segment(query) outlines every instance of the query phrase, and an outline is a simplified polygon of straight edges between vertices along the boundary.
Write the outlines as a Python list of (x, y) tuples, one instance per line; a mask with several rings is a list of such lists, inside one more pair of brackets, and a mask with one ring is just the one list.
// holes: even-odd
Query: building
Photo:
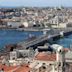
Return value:
[(54, 44), (53, 46), (52, 44), (52, 46), (55, 51), (56, 52), (49, 52), (51, 51), (47, 52), (40, 52), (36, 54), (33, 60), (33, 61), (29, 66), (31, 69), (32, 67), (32, 72), (63, 72), (63, 63), (64, 59), (63, 61), (64, 57), (62, 51), (63, 53), (63, 47), (59, 45)]
[(22, 25), (21, 22), (17, 21), (19, 22), (15, 21), (9, 21), (8, 23), (7, 21), (7, 26), (9, 27), (16, 28), (20, 28), (18, 27)]
[(10, 52), (10, 57), (9, 61), (10, 65), (20, 65), (21, 64), (30, 62), (30, 60), (34, 57), (35, 51), (33, 50), (17, 50)]

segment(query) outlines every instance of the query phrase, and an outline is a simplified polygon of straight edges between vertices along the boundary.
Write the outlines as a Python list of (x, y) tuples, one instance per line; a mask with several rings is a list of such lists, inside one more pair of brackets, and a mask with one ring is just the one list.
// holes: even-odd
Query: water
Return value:
[[(42, 32), (29, 32), (23, 31), (9, 30), (0, 30), (0, 48), (2, 48), (6, 45), (11, 44), (13, 44), (23, 41), (29, 37), (29, 34), (34, 34), (32, 35), (38, 36), (42, 35)], [(70, 48), (70, 47), (72, 44), (72, 34), (68, 36), (63, 38), (56, 41), (55, 43), (59, 44), (65, 47), (66, 48)]]
[(32, 34), (36, 36), (42, 35), (42, 32), (29, 32), (23, 31), (25, 32), (21, 31), (11, 30), (0, 30), (0, 48), (4, 47), (4, 46), (9, 44), (13, 44), (23, 41), (29, 37), (29, 34)]
[(68, 48), (72, 47), (72, 34), (70, 35), (65, 37), (56, 41), (56, 43), (61, 45), (66, 48)]

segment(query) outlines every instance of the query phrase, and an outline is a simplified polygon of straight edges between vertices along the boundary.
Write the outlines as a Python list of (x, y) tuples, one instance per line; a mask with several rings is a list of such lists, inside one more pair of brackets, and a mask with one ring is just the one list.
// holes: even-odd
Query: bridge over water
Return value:
[(60, 38), (61, 35), (60, 32), (64, 32), (63, 33), (65, 36), (70, 34), (71, 32), (72, 34), (72, 29), (70, 28), (68, 28), (64, 29), (53, 29), (49, 31), (46, 31), (46, 28), (45, 30), (42, 30), (48, 32), (45, 34), (41, 35), (41, 36), (30, 39), (31, 40), (27, 39), (28, 40), (24, 41), (17, 44), (20, 45), (24, 48), (28, 48), (34, 46), (40, 45), (40, 44), (48, 41), (49, 40), (53, 40), (54, 38), (54, 40), (58, 38)]

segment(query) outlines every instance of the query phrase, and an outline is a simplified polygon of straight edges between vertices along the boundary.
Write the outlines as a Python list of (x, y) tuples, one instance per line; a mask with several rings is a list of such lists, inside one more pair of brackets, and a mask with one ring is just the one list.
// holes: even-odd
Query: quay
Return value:
[(37, 47), (38, 45), (42, 45), (50, 41), (54, 41), (61, 38), (61, 31), (63, 34), (63, 36), (66, 36), (72, 33), (72, 29), (71, 28), (67, 28), (65, 29), (53, 29), (49, 31), (48, 32), (45, 28), (44, 33), (46, 30), (46, 34), (44, 34), (40, 36), (30, 40), (28, 38), (26, 41), (20, 42), (17, 44), (20, 45), (24, 48), (35, 47)]
[(43, 28), (35, 28), (31, 27), (33, 28), (18, 28), (15, 30), (22, 31), (43, 31)]

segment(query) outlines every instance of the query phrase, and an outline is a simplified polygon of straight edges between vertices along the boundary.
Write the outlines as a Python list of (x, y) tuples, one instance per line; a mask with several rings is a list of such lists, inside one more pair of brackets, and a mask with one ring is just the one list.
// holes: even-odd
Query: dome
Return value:
[(51, 47), (56, 51), (61, 51), (59, 50), (63, 51), (63, 46), (57, 44), (53, 44)]
[(28, 23), (27, 22), (23, 22), (24, 27), (28, 27)]

